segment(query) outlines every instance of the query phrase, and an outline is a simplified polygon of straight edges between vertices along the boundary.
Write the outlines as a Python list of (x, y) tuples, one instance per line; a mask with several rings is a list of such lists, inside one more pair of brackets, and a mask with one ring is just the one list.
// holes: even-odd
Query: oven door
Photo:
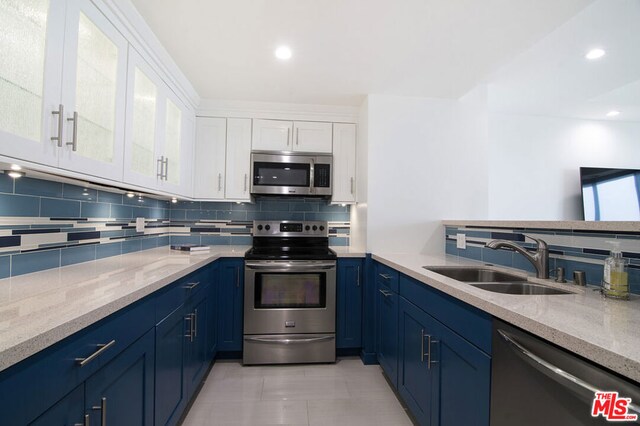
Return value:
[(314, 175), (313, 164), (313, 157), (301, 156), (266, 154), (253, 153), (251, 156), (251, 169), (252, 173), (251, 188), (251, 194), (275, 194), (310, 195), (313, 184)]
[(244, 335), (324, 333), (335, 333), (336, 261), (245, 261)]

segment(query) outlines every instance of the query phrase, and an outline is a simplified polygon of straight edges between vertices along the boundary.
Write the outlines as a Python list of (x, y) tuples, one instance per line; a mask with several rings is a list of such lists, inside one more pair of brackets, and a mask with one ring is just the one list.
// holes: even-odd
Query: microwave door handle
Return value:
[(309, 187), (311, 195), (312, 194), (315, 192), (314, 183), (314, 171), (315, 165), (314, 160), (312, 157), (310, 160), (310, 189)]

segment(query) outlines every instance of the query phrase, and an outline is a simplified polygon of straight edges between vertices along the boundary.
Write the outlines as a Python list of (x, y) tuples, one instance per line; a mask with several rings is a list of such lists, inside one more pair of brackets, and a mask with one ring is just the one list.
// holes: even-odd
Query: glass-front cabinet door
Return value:
[(159, 136), (164, 130), (159, 127), (158, 110), (160, 102), (159, 84), (162, 83), (160, 79), (137, 51), (130, 47), (128, 65), (129, 66), (127, 92), (127, 109), (124, 162), (124, 182), (152, 188), (157, 188), (161, 170), (164, 165), (160, 157)]
[(12, 157), (55, 166), (59, 149), (58, 145), (65, 141), (57, 140), (59, 129), (58, 111), (60, 102), (62, 65), (64, 42), (65, 0), (1, 0), (0, 6), (0, 154)]
[(63, 103), (66, 109), (65, 113), (67, 117), (65, 143), (60, 155), (59, 167), (114, 180), (121, 180), (123, 167), (124, 127), (125, 110), (128, 43), (122, 35), (90, 1), (80, 0), (69, 0), (67, 4), (67, 13), (65, 43), (65, 62), (63, 70)]

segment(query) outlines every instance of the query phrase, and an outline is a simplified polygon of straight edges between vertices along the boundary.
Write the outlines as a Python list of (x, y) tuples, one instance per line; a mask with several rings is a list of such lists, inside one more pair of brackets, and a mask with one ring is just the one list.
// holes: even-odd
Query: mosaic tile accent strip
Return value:
[[(533, 266), (521, 255), (511, 250), (505, 249), (494, 250), (485, 247), (486, 243), (494, 239), (504, 239), (511, 240), (531, 250), (536, 244), (525, 239), (524, 234), (546, 241), (549, 245), (551, 276), (554, 268), (564, 267), (567, 278), (571, 279), (574, 270), (586, 271), (587, 284), (600, 286), (602, 282), (604, 261), (610, 254), (613, 242), (619, 243), (623, 256), (628, 262), (630, 292), (640, 294), (640, 232), (625, 232), (615, 233), (603, 231), (578, 231), (546, 229), (461, 227), (445, 227), (445, 250), (447, 254), (473, 259), (492, 264), (516, 268), (535, 273)], [(467, 249), (457, 249), (456, 242), (456, 234), (466, 234)]]

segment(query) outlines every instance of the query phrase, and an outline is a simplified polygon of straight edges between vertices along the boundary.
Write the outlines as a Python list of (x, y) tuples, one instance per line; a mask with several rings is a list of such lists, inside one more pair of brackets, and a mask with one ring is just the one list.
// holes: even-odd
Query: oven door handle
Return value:
[(323, 337), (307, 338), (269, 338), (249, 337), (245, 337), (244, 340), (250, 342), (262, 343), (269, 344), (282, 344), (287, 345), (291, 344), (308, 343), (326, 341), (335, 339), (335, 336), (321, 336)]
[(337, 267), (335, 262), (324, 263), (306, 264), (283, 263), (273, 264), (269, 264), (255, 263), (245, 262), (245, 266), (249, 269), (262, 270), (285, 270), (287, 271), (292, 269), (311, 270), (317, 269), (320, 270), (333, 269)]

